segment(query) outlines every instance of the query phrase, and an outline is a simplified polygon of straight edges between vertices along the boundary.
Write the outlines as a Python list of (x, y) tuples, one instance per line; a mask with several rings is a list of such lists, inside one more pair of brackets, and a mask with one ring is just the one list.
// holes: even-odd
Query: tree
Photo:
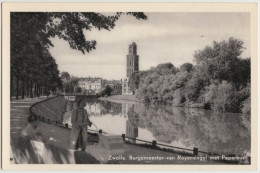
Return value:
[(103, 91), (102, 91), (101, 95), (104, 96), (105, 95), (110, 96), (112, 91), (114, 90), (109, 86), (107, 85)]
[(61, 75), (61, 79), (64, 80), (69, 81), (70, 79), (71, 78), (69, 73), (67, 72), (62, 72)]
[(184, 63), (184, 64), (180, 66), (180, 70), (183, 71), (191, 72), (193, 69), (193, 65), (190, 63)]
[[(137, 19), (147, 19), (146, 15), (142, 13), (129, 12), (125, 13), (119, 12), (112, 16), (106, 16), (99, 13), (86, 12), (70, 12), (66, 13), (62, 12), (12, 12), (11, 15), (11, 97), (13, 94), (13, 85), (16, 86), (16, 97), (18, 97), (20, 90), (24, 91), (25, 82), (27, 87), (26, 91), (30, 90), (31, 98), (33, 94), (33, 88), (35, 93), (39, 93), (42, 89), (41, 83), (43, 83), (41, 78), (45, 78), (40, 68), (42, 60), (42, 56), (50, 46), (53, 46), (50, 38), (55, 36), (68, 42), (71, 48), (81, 51), (82, 53), (89, 52), (96, 48), (96, 40), (87, 40), (84, 34), (84, 30), (90, 30), (93, 28), (110, 30), (114, 28), (116, 22), (122, 14), (132, 15)], [(53, 89), (58, 86), (51, 85)], [(23, 85), (21, 90), (20, 82)], [(55, 73), (54, 78), (58, 77)], [(58, 80), (57, 84), (61, 82)]]
[(185, 63), (178, 68), (174, 67), (174, 65), (170, 63), (160, 64), (158, 66), (146, 71), (135, 73), (130, 77), (130, 82), (129, 86), (134, 90), (136, 90), (136, 96), (139, 101), (151, 103), (157, 102), (162, 103), (169, 103), (174, 106), (197, 107), (211, 109), (215, 111), (226, 112), (239, 112), (250, 113), (250, 58), (242, 59), (240, 55), (243, 49), (243, 42), (234, 38), (230, 38), (228, 41), (214, 42), (212, 47), (208, 46), (201, 50), (195, 52), (194, 58), (198, 64), (194, 65), (189, 63)]
[(237, 89), (241, 86), (246, 86), (250, 78), (250, 59), (241, 59), (240, 55), (241, 55), (243, 48), (244, 50), (243, 44), (244, 44), (242, 40), (235, 39), (231, 37), (228, 41), (224, 41), (218, 42), (214, 41), (212, 47), (208, 46), (201, 50), (195, 52), (194, 57), (197, 64), (201, 71), (201, 75), (206, 76), (210, 79), (220, 81), (224, 80), (233, 84)]
[[(114, 28), (116, 22), (122, 14), (132, 15), (137, 19), (142, 19), (146, 20), (147, 16), (143, 13), (128, 12), (126, 13), (118, 12), (112, 16), (107, 16), (99, 13), (87, 12), (21, 12), (12, 12), (11, 15), (11, 21), (12, 27), (11, 31), (12, 39), (17, 41), (11, 43), (15, 45), (26, 44), (32, 40), (36, 40), (41, 41), (42, 45), (53, 46), (52, 42), (50, 41), (50, 37), (58, 36), (58, 37), (67, 41), (72, 49), (80, 50), (84, 53), (90, 51), (96, 47), (96, 40), (86, 40), (83, 30), (92, 30), (93, 28), (110, 30)], [(16, 50), (19, 48), (11, 46)]]
[(82, 88), (80, 87), (75, 87), (74, 92), (74, 93), (78, 94), (76, 93), (82, 93)]

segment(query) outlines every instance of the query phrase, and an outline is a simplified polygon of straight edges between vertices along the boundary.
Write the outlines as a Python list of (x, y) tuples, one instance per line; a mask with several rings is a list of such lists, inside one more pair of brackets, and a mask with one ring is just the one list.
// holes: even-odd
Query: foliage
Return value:
[(246, 86), (250, 79), (250, 59), (241, 59), (240, 56), (244, 49), (243, 45), (243, 41), (231, 38), (227, 41), (223, 41), (219, 42), (214, 41), (212, 47), (208, 46), (201, 50), (195, 52), (194, 58), (197, 63), (197, 65), (201, 67), (201, 75), (205, 75), (209, 78), (213, 80), (217, 80), (221, 81), (224, 80), (228, 82), (233, 84), (237, 89), (241, 86)]
[(244, 102), (243, 100), (242, 106), (243, 104), (242, 108), (242, 112), (245, 114), (250, 114), (251, 112), (251, 97), (248, 97)]
[(82, 93), (82, 88), (80, 87), (75, 87), (74, 89), (74, 93), (79, 94), (77, 93)]
[[(109, 30), (113, 29), (115, 27), (115, 23), (122, 14), (131, 15), (138, 19), (142, 19), (146, 20), (147, 16), (143, 13), (127, 12), (125, 13), (119, 12), (112, 16), (106, 16), (100, 13), (86, 12), (12, 12), (11, 15), (11, 95), (13, 95), (13, 81), (16, 81), (15, 87), (17, 88), (16, 95), (17, 99), (21, 89), (20, 84), (22, 84), (22, 90), (24, 94), (25, 87), (26, 85), (26, 92), (30, 92), (31, 98), (33, 89), (37, 92), (43, 88), (47, 91), (51, 90), (55, 90), (62, 87), (59, 85), (61, 84), (58, 68), (53, 57), (48, 53), (48, 48), (53, 45), (50, 39), (55, 36), (68, 42), (70, 46), (70, 48), (81, 51), (82, 53), (89, 52), (96, 48), (96, 40), (87, 40), (84, 33), (85, 29), (91, 31), (93, 28)], [(52, 73), (47, 74), (42, 72), (45, 70), (42, 68), (53, 68)], [(69, 86), (64, 86), (65, 88), (69, 89)]]
[(107, 85), (103, 91), (101, 92), (101, 96), (105, 96), (106, 95), (107, 96), (111, 96), (111, 93), (113, 90), (111, 87)]
[(67, 81), (69, 81), (71, 77), (69, 73), (67, 72), (62, 72), (61, 75), (61, 79)]
[(231, 84), (226, 81), (222, 81), (222, 83), (218, 84), (211, 84), (211, 85), (207, 87), (207, 91), (205, 95), (205, 102), (209, 104), (212, 109), (215, 110), (223, 112), (238, 112), (240, 111), (239, 94)]
[(142, 102), (152, 102), (169, 103), (175, 106), (200, 107), (222, 112), (243, 112), (248, 113), (250, 109), (250, 58), (242, 59), (240, 56), (243, 49), (243, 42), (240, 40), (231, 38), (227, 41), (213, 42), (213, 46), (208, 46), (201, 50), (195, 52), (194, 58), (197, 63), (194, 67), (191, 63), (184, 63), (179, 69), (174, 67), (172, 63), (161, 64), (149, 70), (135, 73), (130, 77), (130, 86), (132, 90), (136, 90), (136, 97)]
[(78, 86), (79, 78), (73, 76), (69, 76), (71, 75), (67, 72), (62, 72), (61, 74), (61, 78), (63, 82), (63, 89), (65, 92), (66, 93), (81, 93), (82, 91), (83, 90), (79, 87)]
[(193, 70), (193, 65), (190, 63), (184, 63), (184, 64), (180, 66), (180, 70), (182, 71), (186, 71), (189, 72)]

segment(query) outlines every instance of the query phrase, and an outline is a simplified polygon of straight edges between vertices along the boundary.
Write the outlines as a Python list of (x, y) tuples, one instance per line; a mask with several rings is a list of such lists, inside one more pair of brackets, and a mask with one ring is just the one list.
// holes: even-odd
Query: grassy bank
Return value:
[(130, 103), (134, 103), (138, 102), (137, 98), (133, 95), (112, 95), (114, 96), (104, 97), (100, 97), (99, 100), (105, 100), (117, 103), (120, 102), (120, 103), (125, 102)]

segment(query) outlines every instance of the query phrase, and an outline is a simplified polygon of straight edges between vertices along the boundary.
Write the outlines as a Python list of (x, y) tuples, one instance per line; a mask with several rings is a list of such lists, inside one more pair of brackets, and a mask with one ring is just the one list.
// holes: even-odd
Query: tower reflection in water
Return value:
[[(123, 104), (126, 109), (123, 111), (127, 112), (128, 118), (128, 120), (126, 122), (126, 137), (132, 138), (127, 140), (133, 143), (136, 143), (136, 139), (138, 136), (138, 126), (137, 126), (133, 123), (134, 121), (132, 120), (139, 117), (137, 116), (138, 117), (132, 116), (135, 114), (130, 114), (131, 110), (133, 110), (134, 106), (133, 104), (131, 107), (129, 106), (131, 105), (127, 104)], [(130, 109), (128, 109), (129, 107), (130, 107)]]

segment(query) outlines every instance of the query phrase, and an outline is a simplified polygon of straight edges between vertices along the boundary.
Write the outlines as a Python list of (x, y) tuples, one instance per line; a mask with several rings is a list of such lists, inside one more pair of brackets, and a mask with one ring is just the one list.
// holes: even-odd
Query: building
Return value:
[(122, 95), (132, 95), (134, 94), (130, 91), (129, 84), (129, 79), (127, 76), (122, 82)]
[(122, 93), (122, 80), (103, 80), (102, 83), (102, 90), (104, 90), (106, 86), (109, 86), (112, 90), (111, 95), (121, 95)]
[(127, 76), (125, 77), (130, 77), (132, 73), (140, 71), (139, 70), (139, 56), (137, 54), (137, 46), (135, 42), (133, 42), (133, 43), (129, 45), (128, 53), (127, 58)]
[(101, 92), (102, 80), (101, 78), (93, 78), (90, 77), (86, 78), (80, 78), (78, 84), (79, 87), (81, 87), (83, 92), (86, 92), (86, 94), (96, 94), (100, 92)]
[(133, 42), (133, 43), (129, 45), (128, 53), (127, 57), (126, 70), (126, 77), (122, 82), (122, 95), (133, 95), (133, 93), (134, 92), (130, 91), (129, 84), (129, 79), (132, 74), (139, 71), (139, 56), (137, 54), (137, 46), (135, 42)]
[(111, 95), (122, 95), (122, 82), (118, 83), (115, 83), (112, 87), (113, 91), (112, 91)]

